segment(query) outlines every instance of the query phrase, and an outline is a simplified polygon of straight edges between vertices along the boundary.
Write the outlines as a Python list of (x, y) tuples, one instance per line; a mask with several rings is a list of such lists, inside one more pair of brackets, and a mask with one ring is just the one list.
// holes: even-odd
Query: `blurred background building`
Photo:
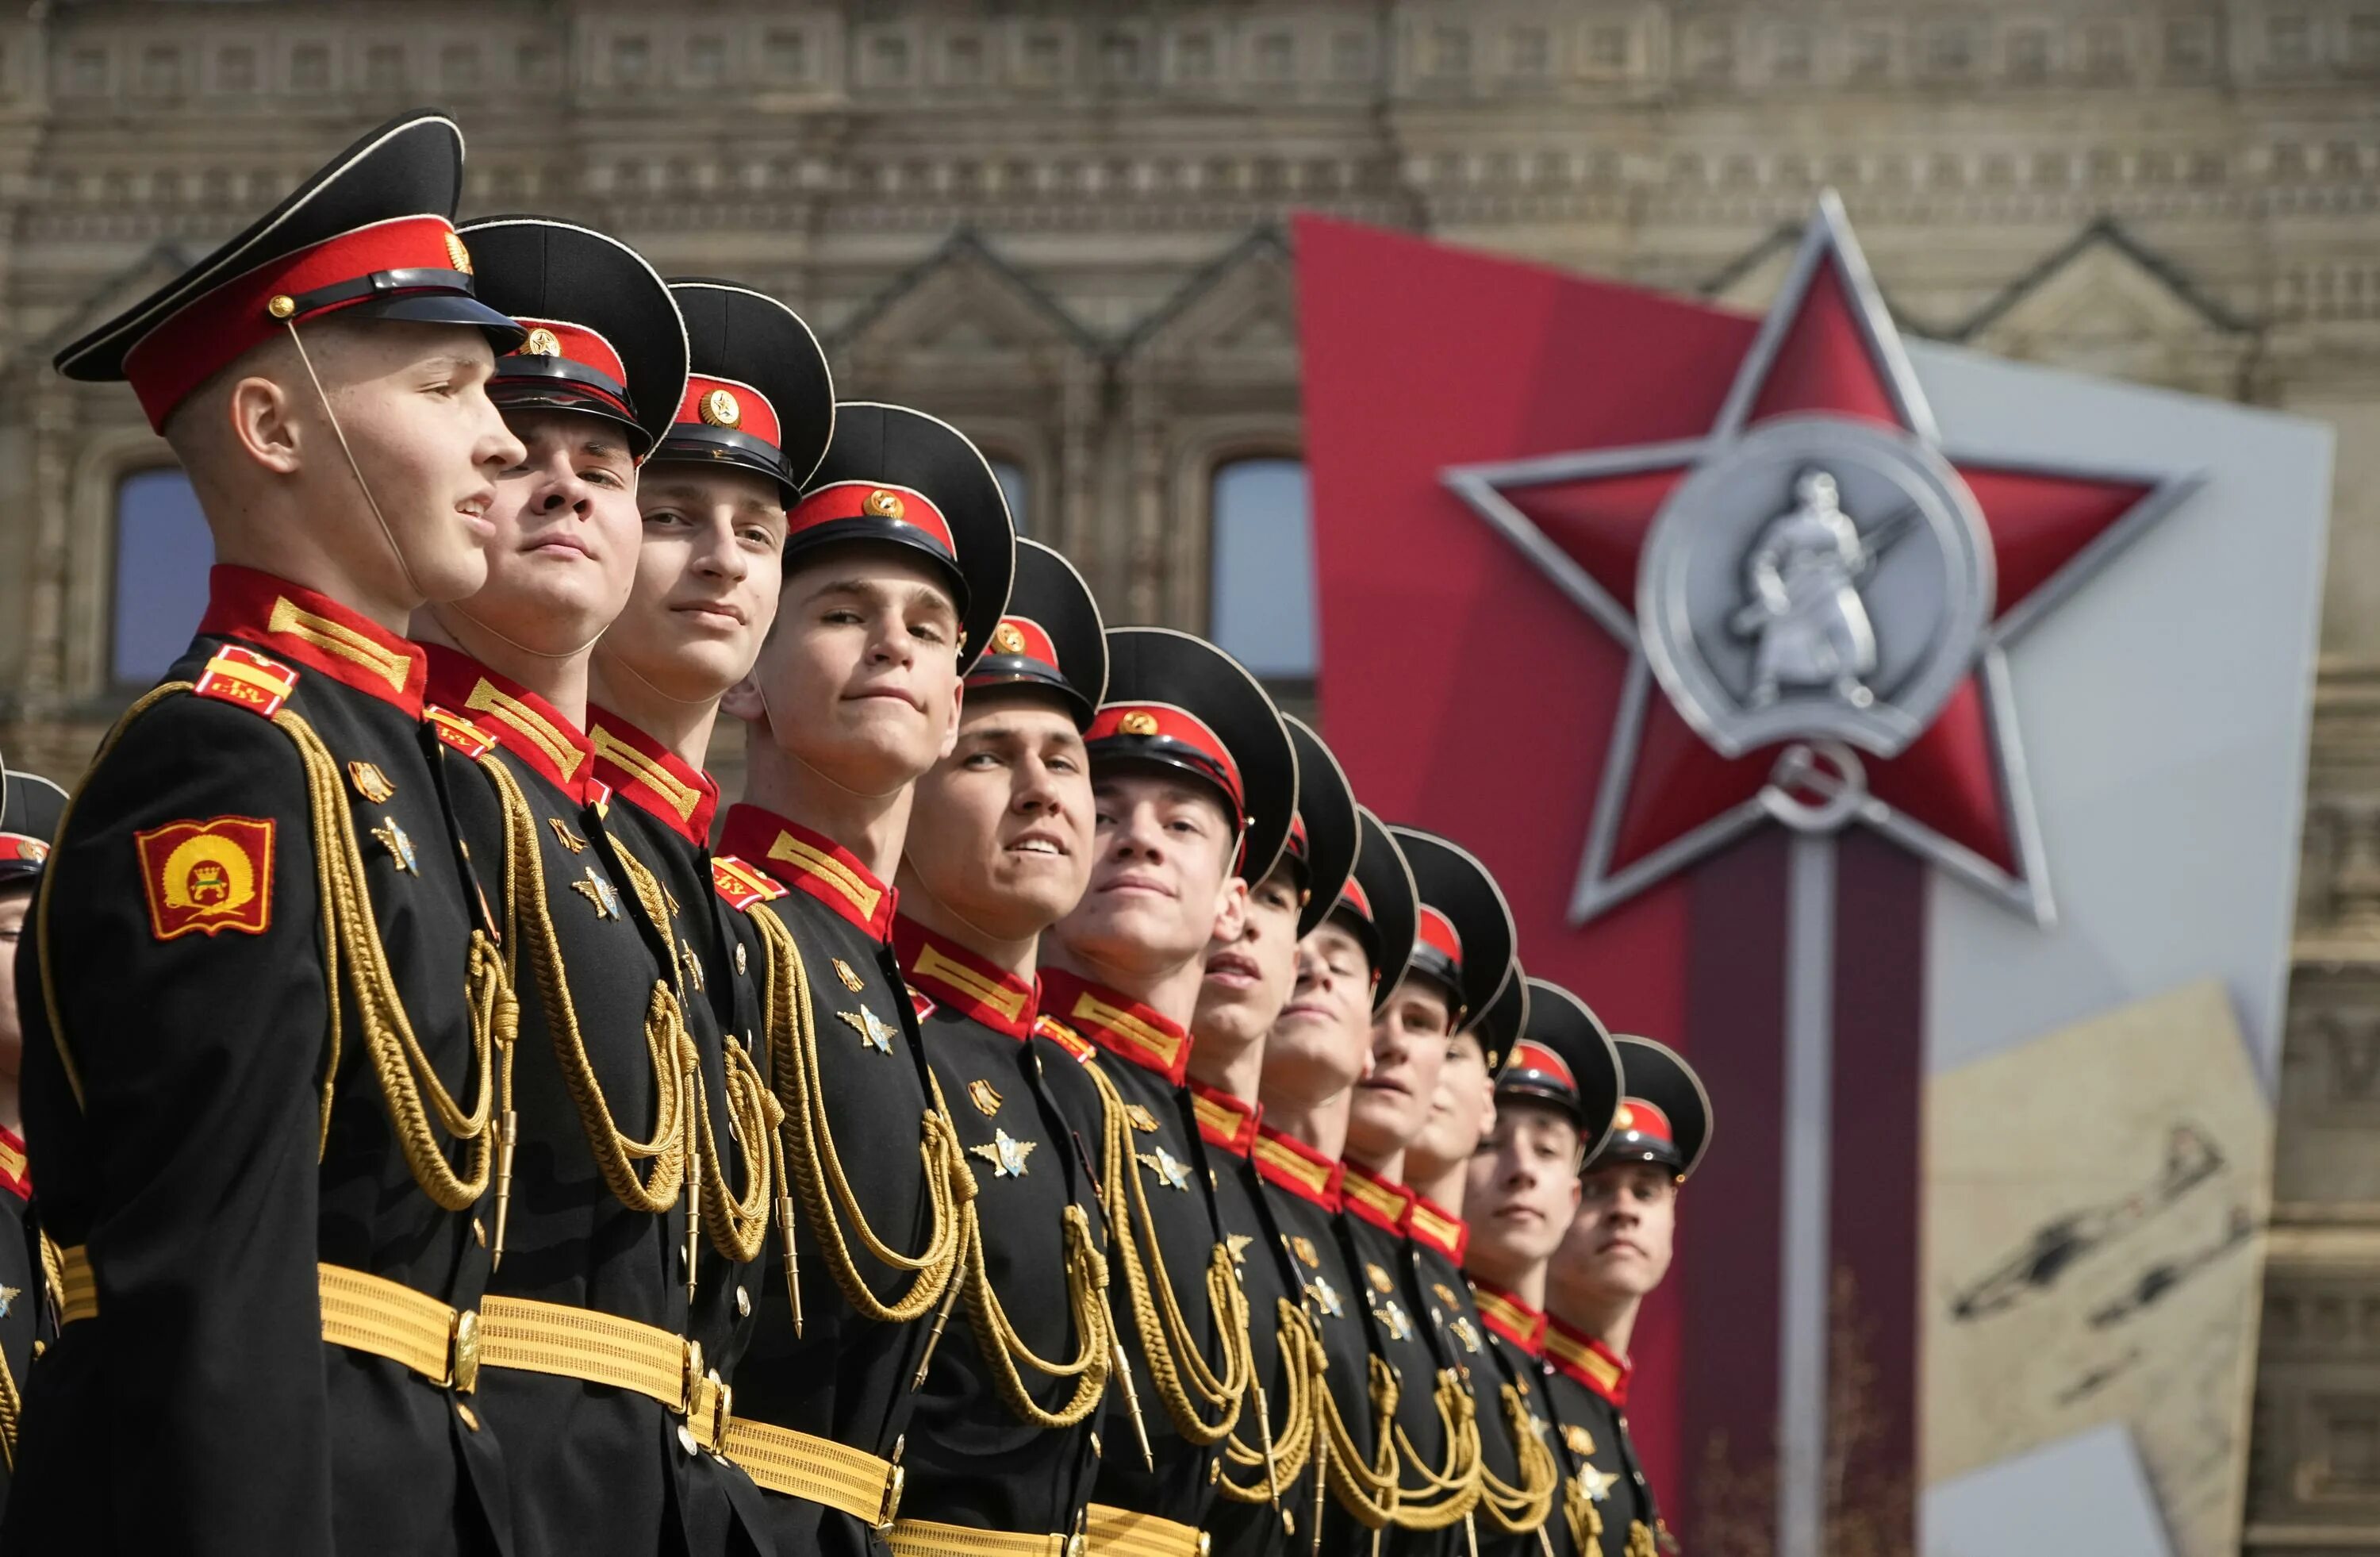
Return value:
[[(1643, 0), (861, 3), (346, 0), (32, 0), (0, 28), (0, 747), (64, 777), (79, 770), (108, 720), (174, 656), (198, 618), (209, 547), (187, 487), (121, 389), (67, 384), (46, 366), (55, 347), (181, 269), (362, 128), (424, 102), (455, 110), (470, 138), (468, 211), (530, 210), (589, 221), (640, 245), (663, 273), (730, 274), (792, 300), (828, 341), (843, 393), (929, 407), (974, 433), (996, 461), (1026, 531), (1066, 548), (1118, 619), (1207, 630), (1303, 705), (1316, 675), (1287, 213), (1305, 206), (1753, 309), (1766, 302), (1816, 189), (1839, 189), (1904, 329), (1988, 351), (2302, 412), (2338, 428), (2337, 483), (2246, 1539), (2257, 1554), (2380, 1550), (2380, 0)], [(1628, 373), (1626, 360), (1585, 360), (1577, 374)]]

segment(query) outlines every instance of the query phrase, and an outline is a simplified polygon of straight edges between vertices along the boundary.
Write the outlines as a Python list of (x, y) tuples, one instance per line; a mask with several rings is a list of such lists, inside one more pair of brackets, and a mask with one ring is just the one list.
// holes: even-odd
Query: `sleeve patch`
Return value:
[(293, 692), (298, 678), (297, 671), (251, 649), (226, 644), (210, 659), (192, 688), (196, 695), (241, 706), (267, 719), (277, 713)]
[(275, 824), (274, 820), (223, 816), (203, 821), (178, 821), (134, 834), (153, 936), (162, 942), (195, 932), (213, 936), (226, 931), (261, 936), (270, 928)]

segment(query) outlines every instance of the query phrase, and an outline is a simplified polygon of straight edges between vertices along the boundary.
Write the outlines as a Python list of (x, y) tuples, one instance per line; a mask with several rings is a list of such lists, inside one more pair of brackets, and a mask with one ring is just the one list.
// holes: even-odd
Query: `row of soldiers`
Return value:
[[(24, 1138), (0, 1137), (0, 1198), (36, 1221), (22, 1271), (0, 1269), (10, 1490), (0, 1552), (807, 1553), (990, 1557), (1652, 1552), (1665, 1537), (1624, 1424), (1633, 1323), (1668, 1263), (1676, 1194), (1707, 1141), (1710, 1107), (1691, 1068), (1658, 1042), (1610, 1035), (1577, 995), (1522, 972), (1512, 917), (1488, 870), (1451, 840), (1375, 818), (1320, 739), (1214, 645), (1160, 627), (1111, 627), (1064, 557), (1016, 535), (998, 480), (962, 433), (914, 409), (836, 399), (823, 353), (792, 309), (729, 280), (665, 280), (613, 237), (540, 217), (454, 223), (463, 151), (454, 124), (426, 112), (374, 131), (188, 274), (59, 355), (71, 378), (128, 382), (191, 477), (218, 553), (196, 641), (112, 731), (72, 799), (18, 777), (0, 839), (0, 933), (16, 928)], [(746, 730), (747, 794), (723, 814), (703, 760), (722, 712)]]

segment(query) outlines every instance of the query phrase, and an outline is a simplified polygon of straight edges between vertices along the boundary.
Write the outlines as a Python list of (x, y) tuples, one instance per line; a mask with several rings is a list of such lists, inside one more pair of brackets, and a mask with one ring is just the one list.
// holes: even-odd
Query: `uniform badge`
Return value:
[(1583, 1459), (1593, 1454), (1596, 1447), (1592, 1435), (1585, 1427), (1575, 1424), (1566, 1424), (1562, 1429), (1563, 1441), (1571, 1454)]
[(350, 782), (359, 796), (370, 804), (384, 804), (395, 793), (395, 786), (379, 767), (369, 761), (356, 760), (348, 763), (347, 772)]
[(574, 855), (583, 852), (589, 846), (586, 841), (559, 818), (548, 817), (548, 824), (562, 846), (570, 853)]
[(1343, 1301), (1325, 1277), (1318, 1275), (1305, 1284), (1306, 1293), (1314, 1301), (1318, 1311), (1330, 1318), (1343, 1318), (1346, 1312)]
[(968, 1097), (978, 1111), (987, 1116), (996, 1114), (1003, 1101), (1001, 1094), (988, 1079), (978, 1078), (969, 1083), (967, 1089)]
[(1135, 710), (1123, 715), (1119, 722), (1119, 728), (1123, 734), (1137, 736), (1150, 736), (1159, 734), (1160, 724), (1155, 716), (1143, 711)]
[(298, 681), (298, 672), (251, 649), (227, 644), (212, 656), (192, 688), (197, 696), (235, 704), (268, 719), (276, 714), (293, 693)]
[(584, 896), (592, 904), (599, 918), (616, 919), (622, 918), (621, 903), (618, 893), (609, 881), (598, 874), (590, 864), (582, 879), (570, 883), (572, 889)]
[[(1447, 1326), (1471, 1353), (1477, 1356), (1483, 1349), (1481, 1337), (1468, 1318), (1458, 1314)], [(1521, 1387), (1525, 1392), (1525, 1384)]]
[(1134, 1129), (1146, 1133), (1153, 1133), (1159, 1130), (1159, 1122), (1151, 1112), (1145, 1106), (1136, 1102), (1126, 1104), (1125, 1115)]
[(1387, 1295), (1394, 1291), (1394, 1282), (1387, 1271), (1378, 1264), (1367, 1262), (1366, 1268), (1366, 1277), (1375, 1292)]
[(1392, 1298), (1387, 1298), (1374, 1307), (1376, 1315), (1387, 1328), (1389, 1338), (1393, 1341), (1410, 1340), (1415, 1333), (1411, 1320), (1400, 1305)]
[(1306, 1235), (1297, 1235), (1291, 1237), (1290, 1244), (1293, 1252), (1300, 1261), (1310, 1267), (1319, 1268), (1318, 1252), (1313, 1242)]
[(993, 1142), (969, 1147), (969, 1151), (995, 1164), (994, 1177), (1022, 1177), (1026, 1171), (1026, 1159), (1038, 1143), (1012, 1137), (1003, 1130), (997, 1130)]
[(697, 992), (705, 990), (706, 985), (701, 958), (689, 941), (682, 940), (680, 943), (680, 956), (686, 981)]
[(832, 966), (839, 979), (849, 991), (856, 993), (863, 992), (866, 987), (865, 982), (847, 962), (839, 957), (832, 958)]
[(1027, 642), (1022, 631), (1014, 623), (1003, 621), (995, 628), (991, 640), (991, 646), (995, 651), (1006, 655), (1025, 655), (1027, 651)]
[(1253, 1240), (1250, 1235), (1228, 1234), (1225, 1240), (1227, 1252), (1232, 1263), (1237, 1267), (1245, 1263), (1245, 1252)]
[(1458, 1309), (1462, 1307), (1452, 1290), (1443, 1283), (1433, 1283), (1432, 1290), (1445, 1307), (1450, 1309)]
[(860, 1034), (867, 1044), (880, 1053), (889, 1054), (892, 1052), (892, 1040), (898, 1029), (885, 1023), (869, 1009), (863, 1005), (857, 1014), (839, 1012), (837, 1016)]
[(733, 959), (735, 971), (739, 976), (747, 974), (748, 959), (746, 946), (739, 942), (735, 946)]
[(275, 821), (272, 820), (221, 816), (202, 822), (181, 821), (134, 834), (153, 934), (159, 942), (195, 932), (212, 936), (226, 931), (261, 935), (270, 927)]
[(1161, 1182), (1171, 1188), (1186, 1193), (1191, 1189), (1191, 1179), (1188, 1165), (1174, 1157), (1160, 1145), (1154, 1153), (1136, 1153), (1139, 1162), (1157, 1174)]
[(1618, 1473), (1604, 1471), (1591, 1465), (1581, 1466), (1577, 1478), (1580, 1487), (1591, 1502), (1601, 1502), (1608, 1500), (1610, 1490), (1620, 1478)]
[(14, 1286), (0, 1285), (0, 1318), (6, 1318), (12, 1310), (15, 1299), (21, 1295), (21, 1289)]
[(409, 838), (392, 816), (384, 816), (382, 825), (370, 829), (370, 834), (387, 850), (399, 870), (419, 876), (418, 858)]

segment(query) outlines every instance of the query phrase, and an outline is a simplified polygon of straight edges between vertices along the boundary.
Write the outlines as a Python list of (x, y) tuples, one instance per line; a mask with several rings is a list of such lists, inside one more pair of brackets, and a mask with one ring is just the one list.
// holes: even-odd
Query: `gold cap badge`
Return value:
[(468, 275), (475, 274), (470, 252), (459, 236), (450, 231), (443, 235), (444, 245), (453, 269)]
[(902, 520), (905, 516), (905, 505), (900, 497), (892, 492), (880, 489), (870, 492), (863, 504), (863, 510), (870, 516), (892, 520)]
[(991, 641), (993, 650), (1003, 654), (1025, 654), (1027, 650), (1026, 640), (1019, 628), (1010, 622), (1002, 621), (994, 631)]
[(706, 393), (698, 403), (698, 413), (705, 424), (732, 429), (739, 425), (741, 419), (741, 405), (733, 393), (721, 387)]
[(1123, 734), (1135, 736), (1150, 736), (1159, 734), (1159, 723), (1154, 715), (1143, 711), (1134, 711), (1124, 714), (1119, 722), (1119, 729)]
[(562, 354), (559, 337), (549, 328), (539, 326), (530, 329), (518, 350), (519, 355), (552, 358), (559, 358)]
[(296, 312), (296, 299), (285, 294), (276, 294), (270, 298), (267, 305), (268, 313), (276, 320), (286, 320)]

